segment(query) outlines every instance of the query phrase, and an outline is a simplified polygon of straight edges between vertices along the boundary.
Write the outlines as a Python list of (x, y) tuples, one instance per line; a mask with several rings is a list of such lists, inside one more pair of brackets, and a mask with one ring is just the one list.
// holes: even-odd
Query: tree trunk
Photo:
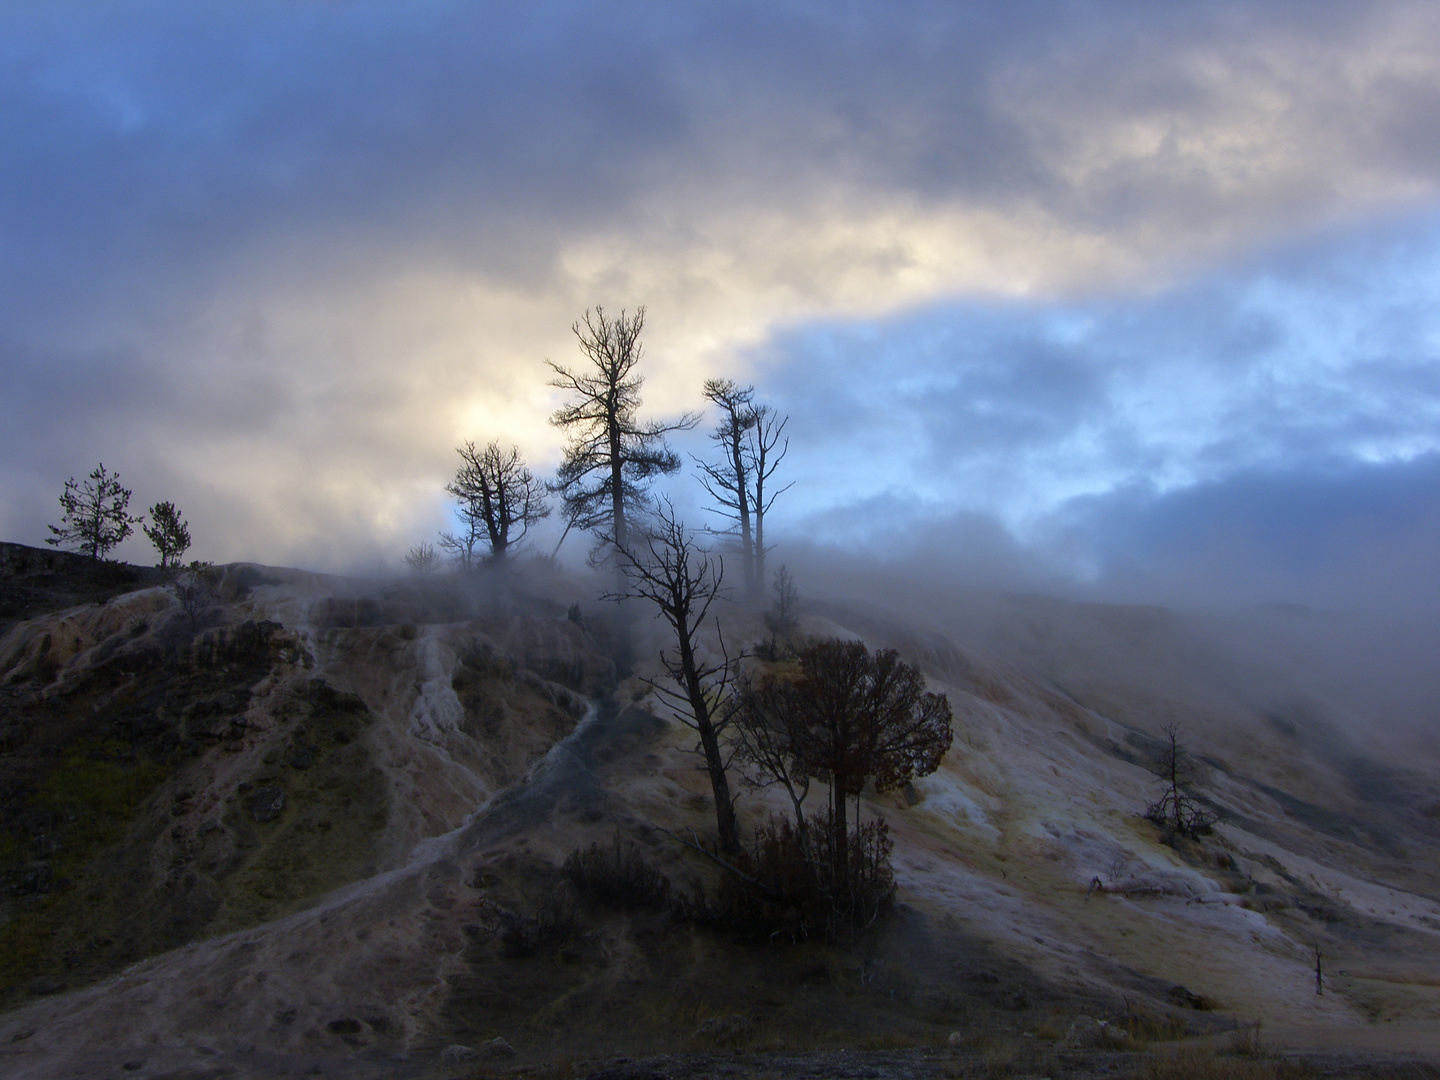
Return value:
[(730, 430), (732, 466), (736, 480), (737, 512), (741, 528), (741, 541), (744, 578), (747, 594), (754, 596), (759, 592), (758, 588), (748, 495), (748, 482), (742, 453), (740, 428), (737, 420), (732, 418)]
[(608, 428), (608, 435), (612, 492), (612, 520), (615, 545), (628, 552), (628, 536), (624, 508), (623, 477), (623, 442), (617, 419), (612, 412)]
[(711, 783), (717, 821), (717, 831), (722, 849), (732, 854), (741, 850), (736, 819), (722, 752), (716, 732), (710, 718), (710, 707), (698, 674), (687, 618), (682, 613), (676, 620), (677, 643), (685, 686), (696, 728), (700, 738)]
[(832, 846), (833, 886), (837, 894), (848, 885), (848, 834), (846, 814), (845, 795), (837, 780), (832, 778), (831, 800), (832, 804)]

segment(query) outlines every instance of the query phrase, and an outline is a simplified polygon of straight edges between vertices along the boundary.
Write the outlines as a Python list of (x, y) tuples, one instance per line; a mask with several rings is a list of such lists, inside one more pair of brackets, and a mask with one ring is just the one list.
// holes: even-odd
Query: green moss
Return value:
[(53, 810), (62, 815), (68, 827), (65, 831), (93, 834), (97, 840), (127, 822), (160, 782), (169, 775), (170, 770), (162, 765), (146, 761), (128, 764), (71, 753), (43, 782), (35, 802), (37, 806)]

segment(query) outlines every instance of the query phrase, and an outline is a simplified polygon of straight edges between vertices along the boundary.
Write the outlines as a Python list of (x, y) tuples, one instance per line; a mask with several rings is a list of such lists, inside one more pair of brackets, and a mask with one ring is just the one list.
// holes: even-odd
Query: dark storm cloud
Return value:
[(1260, 602), (1311, 603), (1350, 610), (1440, 612), (1440, 577), (1435, 574), (1435, 552), (1440, 549), (1440, 454), (1431, 453), (1406, 462), (1299, 467), (1283, 472), (1243, 472), (1162, 496), (1141, 492), (1120, 492), (1067, 507), (1065, 515), (1074, 529), (1098, 542), (1099, 588), (1117, 588), (1130, 598), (1159, 596), (1189, 604), (1226, 605)]

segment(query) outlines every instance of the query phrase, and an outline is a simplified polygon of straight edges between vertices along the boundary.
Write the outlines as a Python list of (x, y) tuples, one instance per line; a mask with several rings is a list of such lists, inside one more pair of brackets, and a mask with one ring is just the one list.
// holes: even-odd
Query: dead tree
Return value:
[(767, 550), (764, 540), (764, 517), (778, 496), (791, 485), (767, 493), (766, 486), (789, 447), (782, 433), (789, 418), (777, 418), (770, 407), (754, 403), (754, 386), (740, 386), (731, 380), (711, 379), (704, 384), (704, 396), (721, 409), (721, 418), (711, 437), (723, 455), (720, 463), (699, 462), (702, 472), (700, 482), (715, 503), (714, 509), (732, 523), (724, 532), (735, 537), (741, 554), (746, 595), (757, 598), (765, 583), (764, 563)]
[[(793, 483), (775, 489), (769, 482), (788, 450), (788, 438), (783, 435), (789, 416), (778, 417), (769, 406), (759, 405), (753, 409), (755, 420), (746, 433), (746, 454), (752, 488), (749, 501), (754, 520), (754, 570), (757, 586), (765, 581), (765, 558), (768, 551), (765, 541), (765, 518), (777, 498), (791, 487)], [(771, 488), (767, 495), (767, 485)]]
[(474, 540), (483, 540), (488, 546), (491, 558), (497, 562), (503, 561), (511, 548), (522, 542), (533, 524), (550, 514), (544, 496), (544, 487), (524, 464), (517, 447), (502, 451), (498, 442), (492, 441), (479, 451), (470, 440), (457, 449), (462, 462), (446, 491), (457, 499), (465, 537), (473, 538), (466, 548), (468, 564), (473, 558)]
[(1182, 741), (1182, 728), (1172, 723), (1164, 728), (1165, 740), (1151, 768), (1164, 787), (1161, 797), (1147, 807), (1144, 816), (1158, 825), (1179, 835), (1195, 838), (1210, 833), (1220, 817), (1191, 792), (1191, 788), (1198, 778), (1198, 767)]
[(611, 319), (599, 305), (571, 327), (592, 370), (575, 371), (547, 361), (556, 376), (549, 385), (573, 392), (575, 399), (552, 414), (552, 424), (567, 431), (569, 437), (552, 491), (561, 494), (568, 523), (583, 529), (604, 531), (615, 549), (629, 548), (629, 516), (647, 506), (646, 483), (656, 476), (675, 473), (681, 464), (664, 439), (668, 432), (692, 429), (700, 417), (689, 413), (670, 423), (638, 421), (637, 415), (643, 378), (635, 372), (642, 353), (640, 338), (645, 316), (644, 306)]
[(756, 573), (751, 494), (750, 459), (745, 435), (757, 422), (753, 386), (741, 387), (731, 380), (711, 379), (704, 384), (703, 395), (720, 409), (722, 418), (710, 437), (724, 456), (719, 464), (696, 460), (701, 467), (700, 483), (714, 501), (718, 512), (733, 523), (726, 531), (736, 537), (739, 543), (746, 594), (752, 596), (759, 591)]
[(730, 719), (726, 704), (729, 686), (739, 657), (729, 657), (720, 638), (720, 659), (704, 659), (696, 638), (715, 601), (723, 598), (723, 564), (695, 545), (669, 503), (664, 501), (646, 527), (637, 530), (629, 547), (622, 547), (607, 536), (622, 576), (624, 590), (605, 596), (609, 600), (642, 599), (652, 603), (673, 632), (674, 648), (661, 651), (660, 659), (669, 681), (648, 683), (672, 706), (675, 716), (697, 733), (700, 751), (711, 785), (721, 849), (729, 853), (739, 852), (740, 844), (723, 738)]

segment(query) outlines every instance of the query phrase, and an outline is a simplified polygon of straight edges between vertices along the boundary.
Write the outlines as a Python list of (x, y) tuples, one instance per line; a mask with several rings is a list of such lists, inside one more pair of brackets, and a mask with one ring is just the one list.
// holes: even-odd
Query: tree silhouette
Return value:
[(924, 678), (918, 669), (900, 661), (893, 649), (870, 653), (864, 643), (831, 639), (813, 644), (799, 654), (799, 677), (768, 676), (740, 690), (734, 714), (743, 756), (770, 779), (784, 786), (791, 799), (802, 836), (808, 831), (802, 808), (814, 780), (827, 785), (831, 887), (841, 890), (848, 881), (849, 843), (847, 800), (857, 800), (868, 781), (880, 792), (895, 788), (912, 777), (933, 772), (952, 743), (952, 713), (945, 695), (926, 692)]
[(150, 509), (151, 525), (142, 525), (142, 531), (155, 547), (161, 558), (161, 569), (170, 569), (178, 567), (181, 559), (192, 542), (188, 527), (178, 509), (169, 501), (155, 503)]
[(737, 658), (727, 656), (722, 637), (720, 659), (703, 659), (697, 638), (714, 602), (723, 597), (723, 564), (696, 546), (668, 502), (664, 502), (648, 526), (638, 530), (629, 547), (613, 546), (625, 589), (606, 595), (611, 600), (638, 598), (651, 602), (673, 631), (674, 648), (661, 651), (660, 659), (671, 685), (652, 681), (650, 685), (672, 704), (675, 715), (696, 732), (711, 784), (721, 848), (730, 853), (741, 849), (722, 740), (730, 717), (724, 705)]
[(777, 418), (769, 406), (755, 404), (753, 386), (738, 386), (733, 380), (711, 379), (704, 384), (704, 396), (721, 409), (721, 420), (710, 436), (723, 455), (720, 463), (699, 462), (702, 472), (700, 482), (715, 503), (715, 509), (734, 524), (726, 531), (736, 538), (741, 553), (746, 595), (754, 597), (760, 594), (765, 581), (764, 517), (776, 499), (788, 487), (766, 493), (766, 485), (788, 448), (788, 441), (781, 441), (788, 418)]
[(73, 477), (67, 480), (59, 500), (64, 512), (61, 525), (48, 527), (53, 535), (45, 540), (52, 546), (68, 545), (98, 561), (112, 549), (132, 534), (134, 525), (143, 519), (128, 515), (128, 506), (132, 492), (121, 485), (117, 474), (109, 473), (101, 462), (84, 482), (77, 482)]
[(604, 529), (616, 549), (627, 550), (630, 540), (629, 516), (647, 506), (646, 483), (656, 476), (676, 472), (681, 464), (664, 439), (667, 433), (692, 428), (700, 417), (688, 413), (671, 423), (641, 422), (637, 417), (643, 378), (635, 371), (643, 351), (640, 340), (645, 318), (644, 306), (611, 319), (599, 305), (571, 327), (591, 369), (577, 371), (546, 361), (556, 375), (550, 385), (573, 392), (575, 399), (554, 413), (550, 422), (570, 435), (552, 490), (561, 494), (568, 523), (587, 530)]
[(502, 452), (498, 441), (492, 441), (479, 451), (471, 440), (456, 449), (462, 462), (446, 491), (457, 499), (464, 530), (461, 534), (469, 543), (453, 537), (452, 551), (464, 545), (466, 565), (473, 561), (473, 543), (483, 540), (488, 546), (493, 560), (503, 561), (511, 547), (523, 541), (532, 524), (548, 516), (549, 510), (544, 498), (543, 486), (525, 465), (516, 446)]
[(1199, 768), (1182, 741), (1182, 728), (1172, 723), (1164, 728), (1165, 740), (1151, 769), (1164, 785), (1161, 797), (1147, 807), (1144, 817), (1178, 834), (1193, 838), (1210, 833), (1221, 816), (1201, 802), (1190, 790), (1198, 778)]

